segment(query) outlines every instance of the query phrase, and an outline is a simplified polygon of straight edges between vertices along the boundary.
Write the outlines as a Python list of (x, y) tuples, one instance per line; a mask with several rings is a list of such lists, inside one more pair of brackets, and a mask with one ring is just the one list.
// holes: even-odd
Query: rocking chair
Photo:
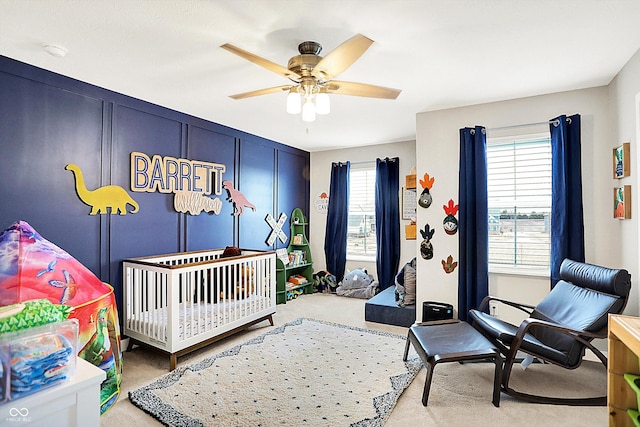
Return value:
[[(477, 310), (473, 309), (468, 311), (474, 327), (496, 345), (505, 358), (505, 364), (503, 370), (501, 391), (513, 397), (534, 403), (557, 404), (579, 406), (606, 406), (607, 396), (582, 398), (563, 398), (534, 395), (516, 391), (509, 386), (510, 374), (520, 352), (528, 354), (544, 362), (548, 362), (569, 369), (574, 369), (581, 365), (586, 349), (591, 350), (607, 369), (607, 359), (592, 343), (593, 338), (607, 338), (608, 315), (622, 313), (627, 302), (631, 286), (630, 274), (625, 269), (612, 269), (565, 259), (560, 268), (560, 280), (547, 296), (536, 306), (525, 305), (489, 296), (484, 298)], [(518, 326), (507, 323), (484, 312), (487, 308), (490, 301), (496, 301), (526, 312), (530, 316)]]

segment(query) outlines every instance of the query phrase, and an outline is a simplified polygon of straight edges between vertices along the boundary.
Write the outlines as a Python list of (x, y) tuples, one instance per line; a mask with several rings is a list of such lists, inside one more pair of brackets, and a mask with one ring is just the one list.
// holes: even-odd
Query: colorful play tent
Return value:
[(66, 252), (42, 237), (26, 222), (20, 221), (13, 224), (0, 235), (0, 307), (30, 300), (46, 299), (55, 304), (62, 304), (73, 307), (69, 317), (79, 320), (78, 356), (106, 371), (106, 378), (101, 387), (101, 414), (110, 408), (116, 401), (120, 393), (120, 386), (122, 378), (122, 356), (121, 352), (117, 309), (113, 289), (110, 285), (104, 283), (83, 265)]

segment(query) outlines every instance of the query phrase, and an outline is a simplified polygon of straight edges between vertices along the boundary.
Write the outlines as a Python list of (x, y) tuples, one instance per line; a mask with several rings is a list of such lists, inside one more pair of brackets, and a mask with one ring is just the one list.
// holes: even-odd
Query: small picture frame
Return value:
[(614, 188), (613, 196), (614, 198), (614, 218), (619, 219), (631, 219), (631, 185), (624, 185), (626, 186), (618, 187)]
[(618, 179), (630, 176), (630, 144), (631, 143), (627, 142), (613, 149), (612, 157), (613, 167), (613, 178)]
[(417, 194), (415, 189), (402, 188), (402, 220), (411, 220), (416, 218), (417, 212)]
[(413, 221), (410, 225), (405, 225), (405, 239), (408, 240), (416, 240), (416, 225)]

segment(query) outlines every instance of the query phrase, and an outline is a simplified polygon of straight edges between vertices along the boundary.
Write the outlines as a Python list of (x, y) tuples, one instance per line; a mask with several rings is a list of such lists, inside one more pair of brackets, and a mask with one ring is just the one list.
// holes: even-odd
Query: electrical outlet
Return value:
[(491, 302), (489, 306), (490, 308), (490, 314), (494, 317), (498, 318), (497, 307), (498, 304), (495, 302)]

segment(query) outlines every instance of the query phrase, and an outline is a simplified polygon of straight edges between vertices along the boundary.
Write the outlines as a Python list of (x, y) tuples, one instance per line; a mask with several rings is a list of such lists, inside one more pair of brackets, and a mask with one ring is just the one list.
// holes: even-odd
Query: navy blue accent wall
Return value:
[[(199, 250), (230, 245), (237, 233), (235, 221), (232, 215), (234, 210), (232, 204), (225, 201), (221, 213), (217, 215), (210, 213), (203, 213), (199, 215), (186, 215), (186, 242), (188, 250)], [(189, 127), (187, 158), (192, 159), (216, 159), (216, 163), (225, 164), (227, 168), (222, 178), (237, 183), (235, 161), (237, 155), (239, 140), (231, 135), (217, 132), (193, 125)], [(226, 191), (220, 198), (224, 201), (227, 196)], [(271, 205), (260, 208), (270, 209)], [(263, 246), (255, 246), (260, 249)]]
[[(306, 184), (309, 180), (310, 172), (310, 164), (304, 157), (294, 153), (279, 151), (277, 154), (277, 159), (278, 169), (291, 168), (300, 174), (301, 179), (288, 179), (284, 175), (277, 182), (277, 204), (282, 212), (287, 213), (288, 218), (283, 230), (290, 239), (290, 224), (289, 217), (291, 213), (297, 206), (294, 204), (297, 202), (286, 195), (291, 194), (296, 194), (304, 192), (309, 193), (309, 189)], [(283, 243), (279, 240), (276, 241), (278, 247), (286, 247), (289, 242)], [(302, 208), (304, 216), (309, 220), (309, 209)], [(310, 230), (307, 226), (307, 239)]]
[[(269, 179), (272, 175), (277, 177), (275, 163), (276, 150), (271, 146), (262, 142), (256, 138), (251, 138), (241, 142), (240, 148), (239, 181), (238, 189), (244, 194), (249, 202), (256, 206), (269, 206), (274, 217), (276, 217), (275, 188), (276, 179)], [(249, 208), (245, 208), (245, 213), (239, 219), (240, 240), (238, 244), (242, 247), (254, 247), (264, 242), (270, 233), (271, 228), (265, 220), (266, 213), (254, 215), (247, 212), (252, 212)]]
[[(245, 248), (266, 250), (286, 246), (279, 243), (269, 248), (266, 241), (271, 229), (264, 219), (268, 213), (277, 219), (282, 211), (289, 216), (294, 207), (301, 207), (307, 216), (309, 211), (309, 153), (295, 148), (104, 89), (0, 56), (0, 231), (19, 220), (27, 221), (43, 236), (72, 255), (114, 288), (119, 309), (122, 314), (122, 260), (126, 258), (237, 245)], [(177, 213), (173, 206), (173, 194), (139, 193), (130, 191), (130, 155), (131, 151), (223, 164), (227, 167), (221, 178), (232, 182), (257, 209), (246, 208), (243, 216), (234, 216), (226, 191), (217, 196), (223, 201), (220, 215), (204, 212), (199, 215)], [(86, 187), (90, 190), (106, 185), (117, 185), (125, 188), (140, 207), (139, 213), (123, 215), (89, 215), (90, 207), (82, 202), (77, 195), (73, 173), (64, 169), (67, 163), (76, 163), (83, 172)]]

